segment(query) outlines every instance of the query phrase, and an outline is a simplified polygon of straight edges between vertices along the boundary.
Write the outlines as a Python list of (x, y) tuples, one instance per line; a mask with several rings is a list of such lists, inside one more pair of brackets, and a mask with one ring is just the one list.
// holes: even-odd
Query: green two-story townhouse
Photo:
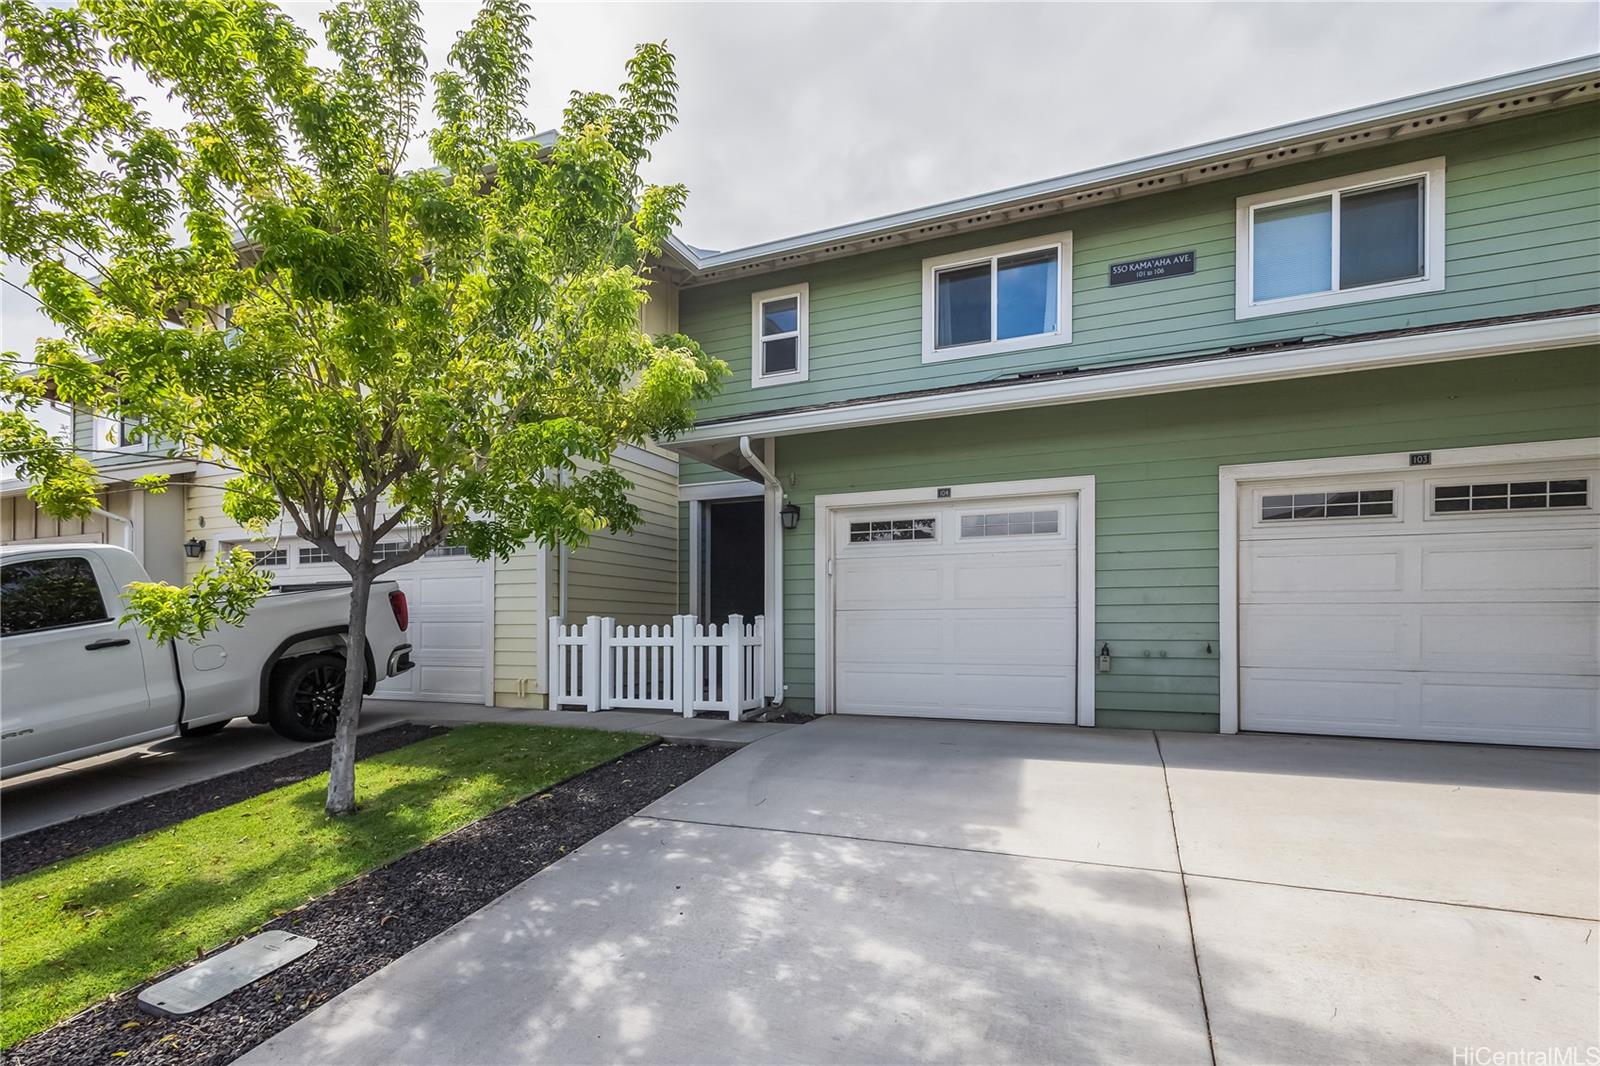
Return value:
[(675, 243), (661, 268), (660, 314), (734, 367), (730, 383), (679, 441), (683, 608), (703, 616), (766, 614), (772, 696), (799, 710), (1209, 730), (1302, 732), (1583, 747), (1600, 744), (1600, 519), (1600, 57), (1591, 57), (825, 231), (718, 254)]

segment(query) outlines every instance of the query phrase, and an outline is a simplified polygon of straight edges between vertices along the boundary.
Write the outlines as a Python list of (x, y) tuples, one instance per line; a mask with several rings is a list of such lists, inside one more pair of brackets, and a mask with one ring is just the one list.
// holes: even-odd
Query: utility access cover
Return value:
[(174, 1017), (191, 1014), (301, 957), (316, 947), (317, 941), (285, 931), (269, 931), (257, 935), (233, 947), (143, 990), (137, 1000), (140, 1009), (151, 1014)]

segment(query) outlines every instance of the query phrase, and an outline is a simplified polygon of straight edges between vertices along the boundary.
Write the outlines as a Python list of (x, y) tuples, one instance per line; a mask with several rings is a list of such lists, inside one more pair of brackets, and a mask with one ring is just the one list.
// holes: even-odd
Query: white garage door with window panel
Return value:
[(1542, 463), (1466, 466), (1248, 482), (1238, 485), (1238, 715), (1242, 729), (1577, 747), (1600, 746), (1600, 523), (1595, 506), (1600, 464), (1582, 459)]
[(1072, 723), (1076, 720), (1078, 573), (1078, 497), (1063, 495), (936, 501), (830, 510), (833, 563), (833, 710), (850, 713)]
[[(394, 580), (407, 595), (410, 621), (407, 635), (413, 646), (414, 669), (378, 684), (373, 696), (383, 698), (487, 704), (491, 685), (493, 571), (490, 563), (473, 560), (462, 547), (446, 545), (418, 560), (383, 575), (382, 580)], [(345, 571), (317, 546), (288, 539), (269, 544), (254, 542), (239, 545), (257, 554), (258, 565), (271, 570), (281, 584), (348, 581)], [(379, 544), (379, 555), (404, 553), (408, 546), (402, 538)]]

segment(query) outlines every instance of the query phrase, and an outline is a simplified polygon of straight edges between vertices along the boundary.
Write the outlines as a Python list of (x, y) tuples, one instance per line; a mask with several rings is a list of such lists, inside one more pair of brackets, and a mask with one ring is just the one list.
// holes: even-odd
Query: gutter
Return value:
[[(773, 597), (774, 617), (769, 628), (772, 636), (774, 669), (772, 707), (781, 706), (785, 697), (783, 643), (783, 531), (781, 521), (769, 522), (771, 527), (773, 564)], [(774, 492), (780, 509), (785, 498), (781, 482), (755, 453), (749, 436), (742, 436), (739, 441), (739, 449), (745, 459), (761, 476), (770, 497)], [(769, 514), (776, 509), (768, 507)]]
[(89, 513), (121, 525), (123, 532), (123, 547), (129, 551), (133, 551), (133, 536), (134, 532), (132, 520), (125, 516), (100, 508), (93, 508)]

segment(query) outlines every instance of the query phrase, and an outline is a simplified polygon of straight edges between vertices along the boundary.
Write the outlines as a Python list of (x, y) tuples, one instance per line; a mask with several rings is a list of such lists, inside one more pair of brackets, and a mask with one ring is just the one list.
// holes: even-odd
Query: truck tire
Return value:
[(345, 676), (345, 661), (341, 655), (324, 653), (298, 657), (280, 665), (275, 671), (270, 700), (269, 723), (276, 732), (289, 739), (307, 742), (329, 739), (334, 735)]

